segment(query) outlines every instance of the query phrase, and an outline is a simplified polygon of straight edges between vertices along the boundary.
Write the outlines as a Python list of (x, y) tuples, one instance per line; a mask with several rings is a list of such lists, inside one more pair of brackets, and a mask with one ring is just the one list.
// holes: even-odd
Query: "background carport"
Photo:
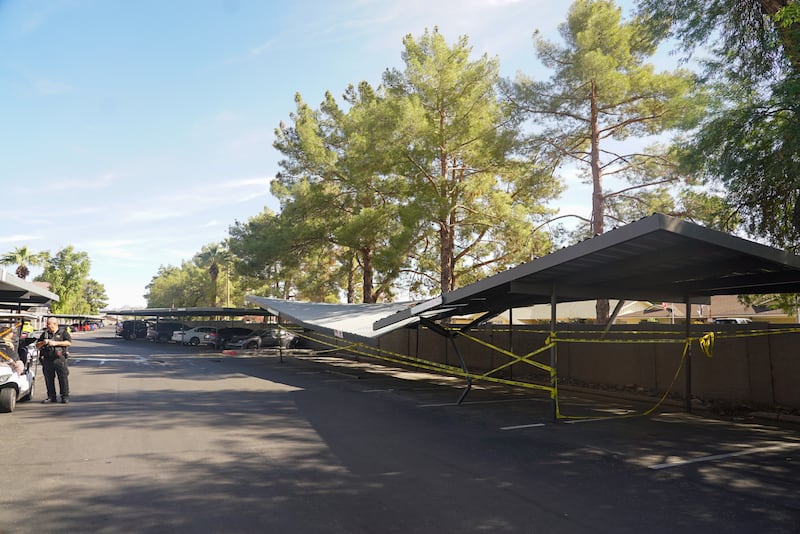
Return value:
[(51, 302), (59, 300), (59, 296), (34, 283), (29, 282), (9, 273), (4, 270), (0, 270), (0, 308), (21, 311), (36, 308), (47, 308)]
[[(605, 299), (646, 300), (654, 302), (685, 302), (688, 317), (691, 303), (707, 303), (711, 295), (726, 295), (800, 292), (800, 257), (783, 251), (661, 214), (655, 214), (436, 298), (421, 302), (374, 308), (368, 314), (357, 305), (349, 305), (352, 315), (341, 308), (326, 314), (317, 311), (330, 305), (302, 304), (251, 296), (248, 300), (312, 329), (327, 332), (335, 330), (341, 338), (369, 339), (395, 328), (422, 323), (451, 338), (507, 310), (537, 304), (551, 304), (551, 330), (555, 333), (556, 308), (559, 302)], [(440, 322), (451, 317), (472, 315), (478, 317), (454, 333), (440, 326)], [(691, 350), (687, 355), (686, 390), (687, 410), (691, 410)], [(555, 390), (555, 366), (556, 344), (551, 347), (551, 393)], [(686, 339), (690, 339), (690, 322), (686, 323)], [(365, 321), (372, 321), (372, 329), (365, 325)]]
[(259, 316), (266, 317), (274, 314), (259, 308), (210, 307), (181, 307), (179, 308), (151, 308), (131, 309), (109, 310), (100, 310), (103, 314), (114, 316), (147, 317), (151, 317), (157, 320), (167, 317), (171, 318), (190, 317), (232, 317)]
[(46, 310), (51, 302), (56, 302), (60, 299), (58, 295), (36, 284), (27, 281), (8, 273), (4, 270), (0, 270), (0, 310), (10, 310), (11, 313), (1, 313), (5, 321), (12, 322), (17, 330), (15, 338), (18, 350), (24, 321), (33, 322), (40, 320), (40, 314), (30, 312), (30, 310)]

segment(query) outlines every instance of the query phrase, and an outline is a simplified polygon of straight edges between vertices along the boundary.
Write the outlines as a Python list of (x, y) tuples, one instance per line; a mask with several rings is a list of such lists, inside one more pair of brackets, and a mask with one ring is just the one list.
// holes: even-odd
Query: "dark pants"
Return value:
[(66, 358), (62, 356), (56, 358), (46, 357), (42, 360), (42, 369), (46, 385), (48, 398), (53, 399), (57, 399), (55, 381), (56, 377), (58, 378), (59, 388), (62, 397), (69, 397), (69, 383), (68, 379), (69, 371)]

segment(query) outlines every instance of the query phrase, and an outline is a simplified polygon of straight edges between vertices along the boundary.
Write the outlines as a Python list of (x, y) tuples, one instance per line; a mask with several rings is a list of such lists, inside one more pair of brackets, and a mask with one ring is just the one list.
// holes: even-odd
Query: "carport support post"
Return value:
[(283, 355), (283, 345), (281, 341), (282, 325), (280, 313), (277, 315), (278, 333), (278, 344), (279, 362), (282, 363), (284, 362)]
[(691, 331), (691, 306), (689, 297), (687, 294), (685, 303), (686, 333), (686, 360), (685, 364), (686, 368), (685, 376), (686, 380), (685, 389), (685, 408), (687, 412), (691, 413), (692, 409), (692, 375), (691, 371), (692, 367)]
[[(558, 422), (557, 395), (557, 373), (556, 369), (557, 361), (557, 342), (553, 341), (553, 344), (550, 350), (550, 365), (552, 369), (551, 374), (551, 387), (553, 388), (551, 392), (552, 406), (551, 414), (553, 422)], [(551, 296), (551, 326), (550, 331), (552, 336), (555, 333), (557, 320), (557, 302), (555, 285), (553, 285)]]

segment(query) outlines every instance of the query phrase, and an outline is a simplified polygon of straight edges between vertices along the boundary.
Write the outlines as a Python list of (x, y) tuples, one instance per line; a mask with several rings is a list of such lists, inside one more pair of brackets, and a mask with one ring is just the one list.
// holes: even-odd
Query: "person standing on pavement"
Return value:
[(47, 390), (47, 398), (41, 403), (53, 403), (57, 402), (55, 379), (58, 378), (59, 388), (62, 403), (68, 403), (70, 394), (68, 377), (69, 371), (67, 362), (68, 348), (71, 344), (72, 338), (66, 327), (59, 327), (57, 317), (48, 317), (46, 324), (46, 328), (35, 345), (40, 350), (40, 359)]

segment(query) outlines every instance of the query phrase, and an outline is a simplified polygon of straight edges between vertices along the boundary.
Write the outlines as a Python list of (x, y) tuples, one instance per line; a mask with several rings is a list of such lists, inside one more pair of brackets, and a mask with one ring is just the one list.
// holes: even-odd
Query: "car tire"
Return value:
[(192, 346), (198, 346), (200, 341), (198, 337), (192, 337), (189, 342), (189, 344)]
[(245, 348), (251, 350), (258, 349), (258, 342), (256, 341), (251, 341), (249, 342), (248, 342)]
[(0, 390), (0, 412), (4, 413), (8, 413), (13, 412), (16, 402), (16, 390), (12, 387), (8, 387)]

